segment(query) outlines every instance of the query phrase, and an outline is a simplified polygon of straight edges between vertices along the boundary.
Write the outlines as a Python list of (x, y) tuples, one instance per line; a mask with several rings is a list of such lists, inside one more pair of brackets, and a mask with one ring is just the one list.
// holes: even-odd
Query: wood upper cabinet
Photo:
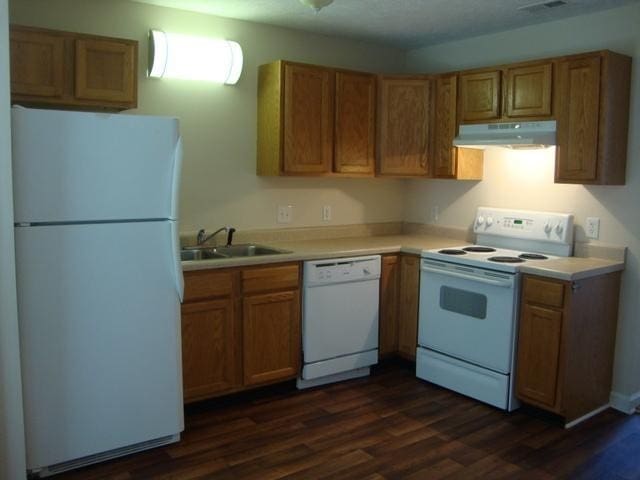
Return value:
[(54, 106), (84, 109), (122, 110), (137, 107), (137, 41), (120, 39), (12, 25), (10, 30), (11, 86), (12, 102), (31, 106)]
[(375, 169), (375, 123), (376, 85), (374, 75), (338, 71), (336, 75), (335, 108), (335, 138), (334, 171), (340, 173), (373, 174)]
[(319, 174), (331, 172), (333, 143), (333, 75), (330, 70), (318, 67), (284, 64), (284, 111), (283, 124), (284, 146), (284, 172), (294, 174)]
[(520, 309), (516, 373), (516, 390), (518, 398), (522, 401), (559, 414), (570, 422), (608, 404), (611, 384), (620, 280), (620, 271), (573, 282), (567, 282), (524, 274)]
[(399, 291), (398, 330), (398, 350), (400, 355), (408, 359), (415, 360), (417, 344), (418, 320), (419, 291), (420, 271), (420, 257), (415, 255), (402, 255), (400, 258), (400, 284)]
[(540, 63), (532, 63), (518, 64), (495, 70), (464, 72), (460, 74), (460, 85), (459, 90), (460, 98), (459, 105), (460, 123), (479, 123), (525, 119), (537, 119), (552, 118), (552, 107), (553, 64), (550, 60)]
[(483, 172), (483, 150), (473, 149), (456, 148), (452, 144), (457, 132), (457, 74), (446, 74), (437, 76), (434, 81), (433, 121), (432, 136), (431, 175), (436, 178), (447, 178), (465, 180), (481, 180)]
[(381, 357), (398, 352), (398, 326), (400, 280), (400, 256), (395, 254), (391, 254), (382, 256), (381, 266), (379, 314), (379, 356)]
[(185, 299), (182, 308), (182, 351), (183, 391), (185, 403), (233, 390), (239, 383), (241, 366), (239, 362), (240, 344), (238, 311), (236, 305), (238, 279), (236, 273), (228, 271), (200, 271), (185, 273)]
[(102, 101), (117, 103), (130, 103), (135, 101), (137, 84), (136, 79), (136, 44), (110, 40), (86, 39), (77, 39), (76, 44), (75, 94), (78, 99)]
[(598, 52), (594, 54), (568, 58), (560, 61), (558, 65), (558, 76), (555, 88), (557, 109), (556, 183), (585, 183), (619, 185), (625, 183), (625, 174), (628, 126), (631, 58), (611, 52)]
[(264, 267), (220, 269), (185, 272), (185, 298), (182, 307), (182, 350), (184, 399), (186, 403), (246, 389), (259, 384), (264, 384), (294, 378), (298, 375), (300, 360), (300, 309), (299, 264), (282, 264)]
[(525, 117), (550, 117), (552, 113), (552, 79), (553, 65), (551, 61), (538, 64), (509, 67), (505, 68), (505, 103), (504, 116), (508, 118), (517, 119)]
[(375, 98), (375, 75), (282, 61), (259, 66), (258, 99), (258, 139), (257, 174), (262, 175), (353, 176), (372, 176), (374, 172)]
[(485, 122), (493, 120), (498, 120), (501, 116), (501, 85), (502, 73), (500, 70), (479, 72), (461, 73), (459, 77), (460, 84), (459, 89), (459, 123), (472, 123)]
[(24, 30), (18, 27), (12, 26), (10, 32), (10, 50), (11, 92), (13, 96), (20, 95), (45, 98), (60, 98), (63, 94), (64, 72), (64, 37), (56, 34), (43, 31)]
[(379, 116), (377, 140), (378, 144), (378, 159), (377, 166), (378, 174), (388, 176), (426, 176), (428, 172), (428, 165), (431, 109), (430, 98), (431, 81), (427, 78), (381, 77), (379, 81), (379, 95), (378, 110)]

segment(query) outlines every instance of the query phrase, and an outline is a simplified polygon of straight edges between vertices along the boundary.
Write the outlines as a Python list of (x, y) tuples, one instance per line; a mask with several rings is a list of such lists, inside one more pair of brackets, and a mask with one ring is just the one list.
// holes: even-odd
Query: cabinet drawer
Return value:
[(242, 290), (243, 294), (286, 289), (297, 289), (299, 284), (299, 268), (298, 264), (289, 264), (273, 267), (266, 267), (247, 269), (242, 271)]
[(565, 285), (562, 283), (545, 280), (536, 278), (526, 277), (524, 283), (524, 299), (528, 302), (537, 303), (553, 307), (562, 308), (564, 303), (564, 293)]
[(231, 296), (233, 293), (234, 273), (229, 271), (216, 271), (206, 270), (204, 271), (198, 271), (186, 272), (184, 275), (185, 283), (184, 302), (187, 302), (209, 298)]

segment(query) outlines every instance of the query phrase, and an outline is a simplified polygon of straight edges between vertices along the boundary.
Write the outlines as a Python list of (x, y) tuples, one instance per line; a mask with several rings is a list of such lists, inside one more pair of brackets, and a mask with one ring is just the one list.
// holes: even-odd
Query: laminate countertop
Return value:
[[(417, 234), (374, 236), (297, 241), (269, 242), (267, 246), (289, 252), (280, 254), (192, 261), (182, 261), (182, 267), (184, 272), (199, 270), (259, 265), (288, 262), (325, 259), (380, 254), (397, 253), (399, 252), (420, 255), (423, 250), (458, 246), (465, 243), (463, 240), (435, 235)], [(572, 281), (625, 269), (623, 261), (591, 257), (565, 257), (537, 263), (524, 264), (520, 268), (520, 272), (568, 281)]]

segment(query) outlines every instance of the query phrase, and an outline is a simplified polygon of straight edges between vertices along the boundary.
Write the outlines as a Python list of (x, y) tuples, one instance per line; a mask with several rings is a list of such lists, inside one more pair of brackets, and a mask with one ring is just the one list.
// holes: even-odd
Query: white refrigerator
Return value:
[(178, 440), (183, 427), (180, 318), (180, 305), (183, 289), (177, 222), (177, 206), (181, 159), (181, 143), (177, 119), (134, 115), (72, 112), (12, 108), (12, 140), (17, 282), (28, 471), (45, 475)]

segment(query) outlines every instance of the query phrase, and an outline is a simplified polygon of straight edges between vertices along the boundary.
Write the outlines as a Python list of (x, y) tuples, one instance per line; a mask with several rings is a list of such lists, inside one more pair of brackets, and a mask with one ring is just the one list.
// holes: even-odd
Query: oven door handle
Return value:
[(440, 274), (447, 276), (473, 281), (494, 286), (509, 288), (513, 287), (513, 282), (509, 279), (501, 280), (495, 279), (491, 279), (474, 275), (470, 275), (458, 272), (455, 272), (448, 270), (441, 269), (423, 265), (421, 268), (422, 271)]

